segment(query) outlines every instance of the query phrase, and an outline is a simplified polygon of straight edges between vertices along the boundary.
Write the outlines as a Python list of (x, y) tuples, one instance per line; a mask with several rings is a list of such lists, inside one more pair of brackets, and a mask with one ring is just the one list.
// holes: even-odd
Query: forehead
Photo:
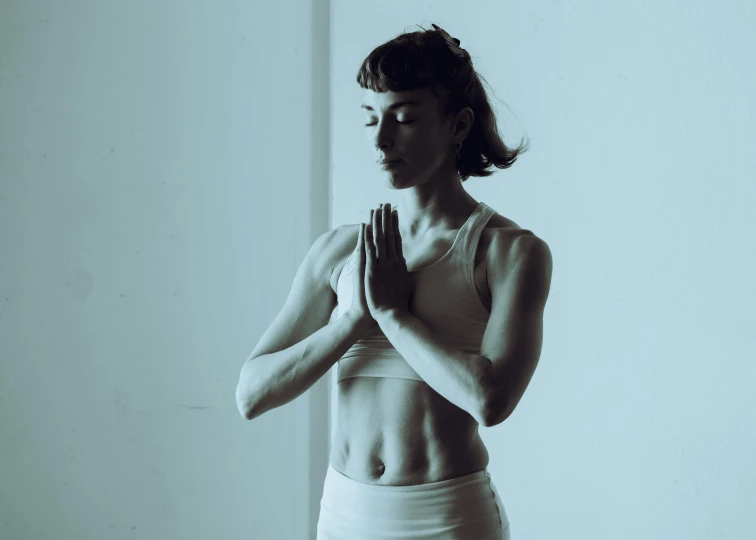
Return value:
[(403, 106), (409, 109), (414, 108), (426, 108), (437, 100), (430, 90), (426, 89), (417, 89), (408, 91), (398, 92), (389, 91), (383, 92), (375, 92), (369, 89), (363, 89), (361, 108), (370, 111), (384, 111), (393, 110)]

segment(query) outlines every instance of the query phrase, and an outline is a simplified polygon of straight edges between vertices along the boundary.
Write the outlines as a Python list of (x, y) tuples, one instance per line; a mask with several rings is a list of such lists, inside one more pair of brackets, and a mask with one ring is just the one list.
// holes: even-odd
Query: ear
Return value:
[(475, 118), (474, 111), (469, 107), (465, 107), (457, 113), (454, 129), (454, 138), (463, 141), (467, 138), (474, 124)]

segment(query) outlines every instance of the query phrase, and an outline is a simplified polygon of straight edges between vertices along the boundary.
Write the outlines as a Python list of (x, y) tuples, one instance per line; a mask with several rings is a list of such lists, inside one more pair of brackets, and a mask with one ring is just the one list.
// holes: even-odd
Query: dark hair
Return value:
[(508, 168), (516, 161), (517, 155), (528, 150), (528, 144), (513, 149), (506, 146), (498, 132), (496, 116), (489, 103), (486, 91), (481, 81), (482, 77), (474, 69), (470, 55), (464, 49), (452, 48), (441, 30), (424, 30), (402, 34), (374, 49), (363, 62), (358, 72), (357, 82), (363, 88), (378, 92), (392, 91), (399, 92), (427, 88), (440, 99), (442, 118), (449, 118), (468, 105), (474, 112), (476, 118), (469, 134), (463, 145), (456, 165), (462, 182), (471, 176), (484, 177), (493, 175), (492, 166), (502, 169)]

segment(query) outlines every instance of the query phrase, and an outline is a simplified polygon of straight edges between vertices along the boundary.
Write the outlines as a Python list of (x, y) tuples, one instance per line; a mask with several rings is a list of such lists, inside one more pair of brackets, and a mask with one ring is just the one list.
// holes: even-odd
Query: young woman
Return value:
[(525, 148), (507, 149), (497, 132), (496, 119), (467, 51), (435, 24), (433, 30), (403, 34), (373, 50), (359, 70), (357, 81), (365, 91), (366, 133), (391, 188), (399, 191), (401, 213), (386, 204), (371, 210), (366, 224), (344, 225), (326, 233), (314, 243), (298, 273), (287, 303), (245, 364), (236, 393), (241, 413), (251, 419), (302, 394), (338, 361), (338, 415), (318, 524), (318, 540), (353, 540), (387, 538), (509, 540), (509, 519), (487, 469), (489, 457), (477, 427), (498, 425), (511, 415), (534, 373), (541, 352), (543, 314), (550, 286), (552, 261), (546, 242), (467, 194), (462, 184), (471, 176), (490, 176), (492, 167), (507, 169)]

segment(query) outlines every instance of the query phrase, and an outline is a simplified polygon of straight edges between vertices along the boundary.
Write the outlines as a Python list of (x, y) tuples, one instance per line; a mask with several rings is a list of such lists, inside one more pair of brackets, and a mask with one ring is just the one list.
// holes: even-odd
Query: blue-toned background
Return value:
[(743, 0), (715, 4), (662, 0), (611, 4), (599, 1), (351, 2), (136, 1), (0, 1), (0, 539), (30, 540), (313, 539), (335, 410), (335, 369), (298, 399), (248, 423), (237, 411), (234, 392), (242, 363), (282, 306), (298, 266), (315, 238), (335, 225), (365, 221), (368, 208), (398, 199), (371, 158), (355, 76), (360, 63), (374, 47), (402, 32), (437, 23), (460, 41), (487, 82), (505, 141), (515, 146), (526, 135), (532, 146), (511, 169), (465, 183), (472, 195), (547, 241), (555, 262), (540, 364), (517, 410), (503, 425), (481, 431), (491, 456), (490, 469), (517, 540), (752, 540), (756, 526), (756, 344), (755, 229), (756, 111), (756, 6)]

